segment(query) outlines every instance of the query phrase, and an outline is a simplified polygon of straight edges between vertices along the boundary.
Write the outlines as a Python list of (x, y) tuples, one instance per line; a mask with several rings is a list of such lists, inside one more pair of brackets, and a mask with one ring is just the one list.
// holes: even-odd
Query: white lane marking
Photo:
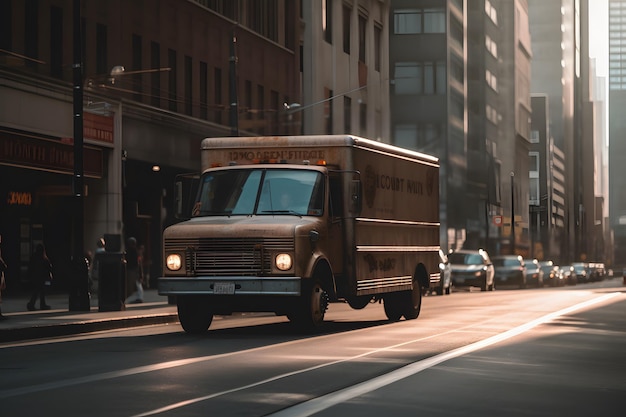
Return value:
[(310, 416), (333, 406), (350, 400), (354, 398), (371, 392), (413, 375), (446, 361), (490, 346), (519, 335), (556, 318), (602, 302), (619, 295), (619, 293), (610, 293), (603, 296), (551, 313), (522, 325), (478, 342), (437, 355), (405, 366), (399, 369), (364, 382), (290, 407), (269, 415), (273, 417), (303, 417)]
[[(165, 362), (157, 364), (143, 366), (122, 370), (102, 373), (81, 377), (56, 381), (48, 383), (0, 391), (0, 399), (10, 397), (66, 387), (134, 375), (144, 373), (152, 372), (214, 360), (241, 354), (246, 354), (278, 347), (285, 347), (290, 345), (310, 342), (313, 338), (301, 339), (275, 344), (257, 347), (240, 351), (229, 352), (221, 354), (198, 357)], [(458, 329), (449, 330), (445, 332), (417, 339), (392, 346), (389, 346), (330, 363), (321, 365), (326, 366), (345, 361), (349, 361), (361, 357), (399, 347), (403, 345), (425, 340), (461, 330), (467, 327), (475, 326), (476, 322), (472, 324)], [(333, 337), (334, 333), (315, 337), (316, 340)], [(368, 331), (368, 327), (351, 331), (352, 333)], [(293, 374), (291, 373), (275, 378), (277, 379)], [(304, 369), (299, 372), (305, 372), (311, 369)], [(221, 395), (228, 392), (223, 392)]]
[[(620, 294), (612, 293), (604, 296), (575, 305), (544, 316), (525, 324), (479, 342), (434, 356), (406, 366), (390, 373), (374, 379), (297, 405), (270, 415), (279, 417), (308, 416), (339, 403), (374, 390), (407, 377), (442, 362), (491, 345), (525, 332), (538, 325), (558, 317), (605, 300)], [(451, 333), (464, 329), (460, 328), (382, 348), (351, 357), (286, 373), (243, 386), (190, 399), (138, 414), (131, 417), (145, 417), (159, 414), (235, 392), (258, 386), (294, 375), (349, 361), (360, 358), (379, 352), (395, 348)], [(475, 326), (476, 322), (465, 327)]]

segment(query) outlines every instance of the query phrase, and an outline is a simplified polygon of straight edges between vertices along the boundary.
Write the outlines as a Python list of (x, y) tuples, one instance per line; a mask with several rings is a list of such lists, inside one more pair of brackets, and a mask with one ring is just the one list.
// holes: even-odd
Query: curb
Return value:
[(105, 319), (101, 320), (89, 320), (57, 324), (45, 325), (37, 325), (29, 327), (3, 329), (0, 333), (0, 342), (12, 342), (57, 337), (73, 335), (132, 327), (136, 327), (174, 323), (178, 323), (178, 317), (176, 313), (167, 313), (165, 314), (157, 314)]

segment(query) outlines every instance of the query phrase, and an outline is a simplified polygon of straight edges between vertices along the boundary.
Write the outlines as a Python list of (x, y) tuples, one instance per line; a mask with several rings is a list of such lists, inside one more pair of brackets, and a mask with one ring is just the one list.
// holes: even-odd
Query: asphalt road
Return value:
[(456, 292), (448, 296), (426, 296), (418, 320), (387, 323), (382, 306), (377, 303), (356, 311), (343, 304), (332, 304), (327, 316), (328, 325), (321, 334), (305, 335), (295, 332), (284, 318), (264, 315), (249, 315), (217, 318), (206, 335), (192, 336), (184, 334), (177, 323), (48, 340), (1, 344), (0, 412), (3, 416), (47, 414), (57, 416), (307, 416), (562, 416), (621, 416), (626, 405), (626, 289), (618, 279), (572, 287), (480, 292)]

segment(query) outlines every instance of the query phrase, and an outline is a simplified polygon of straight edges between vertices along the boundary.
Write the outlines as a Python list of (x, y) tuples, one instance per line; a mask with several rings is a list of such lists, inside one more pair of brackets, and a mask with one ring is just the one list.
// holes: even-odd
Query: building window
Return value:
[(201, 61), (199, 65), (199, 85), (200, 89), (199, 93), (200, 105), (200, 117), (205, 120), (208, 118), (208, 66), (206, 62)]
[[(142, 69), (142, 37), (133, 33), (132, 38), (132, 71), (138, 71)], [(142, 74), (138, 73), (136, 74), (132, 74), (132, 80), (133, 82), (132, 89), (138, 93), (133, 96), (136, 101), (142, 101), (142, 84), (141, 80)]]
[(325, 88), (325, 100), (324, 105), (325, 127), (325, 134), (333, 134), (333, 102), (332, 98), (334, 94), (333, 90)]
[(360, 134), (360, 135), (366, 137), (367, 135), (367, 107), (366, 103), (362, 102), (359, 104)]
[(529, 205), (537, 206), (540, 205), (540, 191), (539, 178), (529, 178)]
[(419, 94), (433, 95), (436, 94), (441, 95), (446, 94), (447, 84), (446, 66), (444, 61), (438, 61), (436, 62), (426, 62), (422, 63), (408, 62), (404, 62), (396, 63), (394, 69), (394, 81), (395, 87), (394, 91), (396, 95)]
[(350, 54), (350, 48), (351, 26), (351, 17), (352, 9), (344, 4), (343, 9), (343, 51), (348, 54)]
[(486, 35), (485, 40), (485, 45), (487, 50), (493, 57), (497, 58), (498, 56), (497, 44), (490, 36)]
[(322, 0), (322, 28), (324, 36), (324, 40), (332, 45), (332, 25), (333, 21), (332, 6), (333, 0)]
[(424, 33), (445, 33), (446, 31), (445, 17), (446, 17), (444, 9), (424, 9), (423, 18), (424, 16)]
[(446, 14), (444, 9), (438, 8), (428, 8), (426, 9), (399, 9), (394, 12), (394, 34), (410, 34), (433, 33), (446, 33)]
[(394, 129), (394, 143), (395, 145), (403, 148), (416, 150), (417, 144), (417, 126), (413, 124), (397, 124)]
[(96, 72), (99, 74), (108, 74), (109, 70), (107, 62), (107, 27), (101, 24), (97, 24), (96, 29)]
[(250, 111), (252, 107), (252, 84), (251, 80), (245, 80), (244, 82), (243, 101), (242, 105), (246, 112), (244, 119), (252, 119), (252, 112)]
[[(265, 89), (263, 85), (258, 85), (257, 88), (257, 115), (256, 119), (263, 120), (265, 116), (264, 110), (265, 106)], [(260, 132), (260, 133), (265, 134), (265, 127), (261, 127)]]
[(394, 34), (415, 34), (422, 33), (422, 11), (417, 9), (410, 9), (406, 10), (396, 10), (394, 13)]
[(382, 28), (378, 25), (374, 25), (374, 46), (375, 50), (374, 52), (375, 56), (374, 57), (374, 61), (375, 71), (380, 72), (381, 66), (381, 52), (383, 48), (381, 44), (382, 40)]
[[(38, 49), (39, 29), (39, 21), (38, 17), (39, 13), (38, 0), (27, 0), (24, 6), (25, 20), (24, 30), (25, 28), (24, 47), (25, 55), (29, 58), (38, 58), (39, 53)], [(37, 63), (33, 60), (27, 59), (25, 65), (30, 68), (36, 68)]]
[(399, 62), (395, 64), (394, 71), (394, 90), (396, 95), (418, 94), (422, 94), (422, 86), (423, 70), (420, 64), (413, 62)]
[(352, 120), (352, 108), (351, 103), (352, 101), (350, 97), (344, 96), (344, 132), (348, 134), (352, 133), (351, 118)]
[(177, 68), (176, 64), (177, 59), (177, 55), (176, 50), (168, 49), (168, 65), (171, 69), (169, 73), (168, 82), (168, 110), (176, 112), (177, 110)]
[(485, 76), (487, 84), (495, 91), (497, 92), (498, 90), (498, 83), (496, 75), (491, 72), (490, 70), (486, 70)]
[(485, 11), (486, 15), (490, 18), (495, 25), (498, 25), (497, 9), (491, 4), (490, 0), (486, 0), (485, 3)]
[(50, 76), (57, 78), (62, 78), (63, 76), (63, 10), (58, 7), (52, 6), (50, 18), (51, 19), (50, 36)]
[(366, 61), (366, 25), (367, 21), (365, 16), (359, 15), (358, 19), (359, 41), (359, 61), (365, 63)]
[[(151, 104), (156, 107), (160, 107), (160, 103), (161, 89), (160, 85), (161, 81), (161, 76), (159, 71), (151, 72)], [(161, 67), (160, 56), (160, 47), (159, 43), (155, 42), (151, 42), (150, 48), (151, 52), (150, 62), (153, 69)]]
[(185, 95), (184, 100), (185, 110), (185, 114), (192, 115), (192, 95), (193, 77), (192, 58), (189, 56), (185, 56), (184, 63), (184, 73)]
[(538, 143), (540, 142), (540, 138), (539, 131), (537, 130), (531, 130), (530, 135), (530, 142), (533, 143)]
[(216, 106), (214, 117), (214, 121), (219, 124), (223, 123), (222, 122), (223, 97), (222, 84), (222, 72), (221, 68), (214, 68), (214, 102)]

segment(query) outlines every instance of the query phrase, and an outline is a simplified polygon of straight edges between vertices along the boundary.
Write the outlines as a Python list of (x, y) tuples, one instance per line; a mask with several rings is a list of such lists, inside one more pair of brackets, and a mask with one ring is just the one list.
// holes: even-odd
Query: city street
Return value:
[(419, 319), (389, 323), (380, 304), (369, 305), (364, 310), (353, 310), (344, 304), (331, 304), (324, 331), (311, 336), (295, 332), (284, 317), (256, 314), (217, 317), (206, 335), (192, 336), (185, 334), (178, 324), (158, 325), (35, 341), (0, 344), (3, 361), (0, 394), (3, 415), (33, 415), (41, 413), (68, 416), (192, 416), (201, 415), (230, 416), (337, 416), (399, 416), (570, 415), (621, 415), (626, 402), (626, 295), (621, 278), (569, 287), (484, 292), (460, 291), (447, 296), (425, 296)]

